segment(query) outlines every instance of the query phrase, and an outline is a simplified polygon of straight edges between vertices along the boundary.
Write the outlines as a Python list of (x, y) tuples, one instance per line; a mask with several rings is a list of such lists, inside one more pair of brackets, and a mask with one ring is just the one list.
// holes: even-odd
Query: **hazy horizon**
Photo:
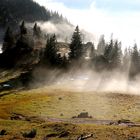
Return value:
[[(140, 22), (139, 18), (140, 14), (140, 2), (137, 0), (134, 1), (130, 0), (125, 0), (121, 1), (121, 0), (117, 1), (105, 0), (81, 0), (73, 1), (75, 0), (70, 1), (64, 0), (33, 0), (44, 6), (48, 9), (53, 11), (57, 11), (69, 20), (74, 26), (79, 25), (80, 28), (92, 33), (95, 39), (94, 42), (96, 43), (101, 35), (104, 34), (107, 41), (108, 41), (113, 33), (113, 39), (119, 39), (117, 40), (122, 41), (122, 46), (123, 48), (131, 46), (132, 47), (137, 42), (139, 49), (140, 43), (139, 35), (140, 31)], [(89, 41), (93, 41), (91, 40), (89, 39)]]

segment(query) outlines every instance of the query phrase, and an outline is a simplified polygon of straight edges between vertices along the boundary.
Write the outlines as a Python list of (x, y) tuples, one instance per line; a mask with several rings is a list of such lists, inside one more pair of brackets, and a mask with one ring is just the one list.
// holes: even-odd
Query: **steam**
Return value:
[(58, 79), (57, 84), (61, 85), (66, 84), (64, 85), (71, 89), (84, 92), (88, 91), (101, 92), (110, 92), (132, 94), (139, 94), (140, 86), (139, 88), (139, 83), (140, 81), (138, 77), (135, 81), (129, 81), (128, 77), (126, 75), (122, 74), (121, 73), (116, 71), (112, 72), (105, 72), (99, 73), (89, 70), (85, 70), (87, 71), (80, 71), (77, 73), (73, 75), (67, 75), (65, 78), (65, 76)]
[(2, 52), (2, 44), (0, 44), (0, 55)]
[[(34, 81), (36, 81), (30, 86), (40, 86), (44, 85), (47, 86), (53, 86), (57, 88), (68, 90), (80, 91), (85, 92), (89, 91), (90, 92), (108, 92), (128, 94), (136, 94), (140, 95), (139, 90), (140, 92), (140, 88), (139, 84), (140, 80), (140, 76), (137, 76), (135, 80), (131, 81), (129, 78), (129, 66), (128, 69), (124, 72), (119, 71), (121, 70), (107, 71), (98, 72), (91, 68), (84, 68), (79, 70), (78, 68), (76, 69), (74, 65), (69, 71), (66, 71), (58, 69), (52, 69), (48, 68), (46, 71), (46, 68), (38, 68), (34, 71), (33, 76), (35, 77)], [(55, 24), (51, 22), (37, 22), (41, 29), (46, 35), (49, 34), (56, 34), (58, 42), (64, 42), (69, 43), (75, 27), (66, 23), (59, 23)], [(96, 41), (95, 36), (83, 30), (81, 32), (82, 36), (83, 34), (82, 39), (86, 42), (91, 41), (95, 42)], [(35, 75), (39, 75), (38, 77)]]
[[(57, 40), (60, 42), (64, 42), (69, 43), (71, 41), (71, 37), (75, 28), (74, 26), (63, 22), (64, 23), (57, 23), (55, 24), (50, 21), (51, 22), (37, 22), (39, 26), (40, 26), (42, 31), (46, 34), (53, 34), (55, 33), (57, 37)], [(95, 36), (92, 34), (88, 32), (83, 29), (81, 29), (81, 35), (83, 42), (93, 41), (95, 40)]]
[(60, 25), (60, 23), (56, 24), (54, 24), (51, 22), (40, 22), (37, 24), (41, 27), (42, 31), (45, 31), (43, 32), (49, 34), (53, 34), (55, 33), (57, 37), (57, 40), (61, 42), (63, 41), (64, 42), (70, 42), (70, 40), (69, 40), (71, 37), (72, 33), (74, 29), (74, 27), (69, 25), (65, 23), (61, 23)]
[[(121, 72), (116, 70), (114, 71), (110, 71), (96, 72), (93, 70), (86, 69), (80, 70), (71, 69), (70, 71), (66, 72), (64, 70), (56, 69), (47, 69), (46, 71), (46, 68), (39, 68), (34, 71), (34, 77), (36, 77), (35, 81), (38, 81), (38, 83), (34, 83), (32, 86), (36, 84), (36, 85), (40, 86), (44, 85), (45, 86), (51, 86), (56, 88), (57, 89), (65, 90), (68, 91), (85, 92), (89, 92), (98, 93), (96, 92), (102, 93), (106, 92), (108, 93), (135, 94), (140, 95), (140, 85), (139, 87), (140, 79), (140, 75), (139, 77), (138, 75), (136, 79), (132, 81), (130, 80), (127, 72)], [(39, 75), (37, 78), (36, 75)]]

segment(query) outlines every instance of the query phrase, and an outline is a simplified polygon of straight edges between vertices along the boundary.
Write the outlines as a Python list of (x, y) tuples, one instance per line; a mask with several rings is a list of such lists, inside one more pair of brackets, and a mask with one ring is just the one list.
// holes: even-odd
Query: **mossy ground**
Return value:
[[(91, 140), (95, 140), (93, 139), (100, 140), (127, 140), (130, 138), (139, 138), (140, 136), (140, 128), (136, 128), (132, 127), (132, 128), (121, 126), (112, 126), (87, 124), (73, 124), (63, 123), (43, 122), (45, 123), (34, 122), (18, 121), (4, 120), (0, 120), (0, 129), (4, 129), (7, 130), (7, 135), (1, 136), (0, 135), (0, 140), (10, 140), (8, 139), (17, 140), (23, 140), (26, 138), (23, 138), (22, 133), (28, 131), (32, 130), (33, 128), (37, 130), (37, 134), (34, 140), (43, 140), (44, 137), (51, 134), (53, 136), (49, 136), (48, 139), (51, 140), (76, 140), (76, 138), (82, 134), (86, 135), (91, 134), (93, 134), (93, 138), (88, 139)], [(68, 132), (68, 135), (66, 136), (61, 137), (61, 134), (65, 132)]]
[[(72, 118), (73, 116), (77, 116), (79, 113), (84, 112), (88, 112), (94, 119), (101, 120), (109, 120), (128, 119), (132, 121), (139, 121), (140, 115), (140, 96), (115, 93), (104, 93), (86, 92), (82, 92), (68, 91), (52, 87), (45, 87), (47, 88), (42, 88), (30, 90), (18, 91), (11, 91), (12, 93), (8, 95), (6, 95), (0, 98), (0, 117), (3, 118), (7, 118), (11, 113), (15, 113), (22, 114), (28, 116), (39, 116), (43, 117), (62, 118)], [(4, 94), (5, 93), (0, 93), (0, 94)]]
[[(0, 130), (5, 129), (8, 135), (0, 136), (0, 140), (17, 139), (21, 140), (24, 139), (21, 133), (26, 131), (30, 131), (33, 128), (37, 130), (37, 134), (34, 140), (42, 140), (47, 135), (52, 134), (53, 136), (47, 139), (53, 140), (57, 140), (62, 139), (66, 140), (69, 139), (73, 140), (82, 134), (89, 134), (93, 133), (95, 137), (90, 139), (103, 140), (127, 140), (132, 137), (133, 138), (140, 138), (140, 127), (115, 126), (104, 125), (86, 124), (87, 123), (81, 124), (76, 124), (49, 122), (45, 122), (37, 120), (32, 121), (14, 120), (9, 120), (13, 113), (21, 114), (30, 117), (35, 116), (45, 118), (49, 117), (52, 118), (73, 118), (71, 117), (76, 116), (81, 112), (87, 112), (92, 115), (94, 120), (111, 120), (128, 119), (135, 122), (140, 122), (140, 96), (136, 95), (131, 95), (115, 93), (108, 93), (86, 92), (81, 92), (71, 91), (54, 86), (49, 86), (51, 87), (47, 87), (29, 90), (16, 90), (1, 92), (0, 95), (3, 94), (0, 98)], [(65, 132), (69, 132), (68, 136), (60, 138), (61, 133)]]

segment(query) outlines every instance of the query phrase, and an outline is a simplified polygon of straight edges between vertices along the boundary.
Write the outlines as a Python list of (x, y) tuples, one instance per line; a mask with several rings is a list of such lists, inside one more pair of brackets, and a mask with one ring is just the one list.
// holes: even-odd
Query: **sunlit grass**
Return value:
[[(129, 137), (134, 136), (139, 137), (140, 127), (133, 127), (131, 128), (123, 126), (93, 125), (95, 124), (70, 124), (51, 122), (34, 121), (10, 120), (10, 116), (14, 113), (22, 114), (29, 117), (31, 116), (35, 116), (43, 118), (51, 117), (54, 118), (70, 118), (77, 115), (82, 112), (89, 112), (89, 115), (93, 115), (93, 119), (101, 120), (99, 119), (110, 120), (128, 119), (132, 121), (140, 121), (140, 97), (136, 95), (130, 95), (115, 93), (108, 93), (86, 92), (71, 91), (68, 89), (60, 88), (53, 86), (41, 88), (36, 89), (17, 91), (13, 91), (12, 94), (7, 95), (0, 98), (0, 118), (5, 119), (0, 121), (0, 130), (6, 129), (8, 134), (6, 136), (0, 137), (0, 140), (7, 140), (11, 138), (15, 137), (21, 140), (23, 139), (21, 132), (29, 131), (33, 128), (37, 130), (37, 135), (35, 140), (39, 140), (49, 134), (56, 134), (56, 137), (50, 138), (53, 140), (60, 140), (75, 139), (82, 134), (89, 134), (93, 133), (96, 140), (103, 140), (101, 139), (108, 140), (116, 139), (123, 140), (128, 140)], [(59, 138), (60, 133), (64, 131), (69, 131), (69, 136), (65, 138)]]
[(107, 93), (85, 92), (81, 92), (67, 91), (60, 89), (56, 89), (53, 87), (46, 87), (48, 88), (43, 88), (25, 91), (19, 92), (15, 94), (8, 95), (6, 96), (1, 98), (0, 107), (0, 112), (2, 112), (0, 116), (1, 117), (8, 117), (12, 112), (26, 115), (31, 116), (35, 116), (59, 118), (72, 118), (73, 116), (77, 116), (79, 113), (84, 112), (88, 112), (93, 118), (94, 119), (114, 120), (123, 119), (128, 119), (134, 121), (139, 121), (140, 115), (140, 107), (139, 100), (140, 102), (140, 97), (135, 95), (125, 95), (117, 93)]

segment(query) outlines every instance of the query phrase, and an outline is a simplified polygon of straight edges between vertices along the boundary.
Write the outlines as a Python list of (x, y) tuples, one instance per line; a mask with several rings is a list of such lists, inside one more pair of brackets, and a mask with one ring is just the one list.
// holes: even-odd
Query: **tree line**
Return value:
[(0, 27), (6, 27), (10, 25), (13, 27), (17, 26), (20, 22), (20, 21), (24, 19), (24, 20), (28, 22), (43, 21), (51, 21), (57, 23), (66, 22), (64, 23), (69, 23), (68, 20), (61, 15), (57, 12), (53, 12), (40, 5), (32, 0), (1, 0), (0, 3)]
[[(127, 70), (131, 78), (135, 77), (139, 74), (140, 70), (140, 53), (136, 44), (131, 48), (126, 48), (124, 52), (122, 52), (122, 43), (117, 40), (111, 38), (109, 42), (106, 42), (104, 36), (101, 36), (98, 43), (97, 48), (94, 47), (94, 43), (90, 42), (84, 44), (82, 40), (81, 33), (78, 26), (75, 29), (71, 38), (71, 42), (67, 44), (68, 55), (61, 56), (61, 53), (58, 53), (60, 48), (58, 46), (57, 38), (55, 34), (49, 35), (51, 34), (43, 34), (39, 26), (35, 23), (32, 29), (27, 28), (24, 21), (20, 24), (19, 30), (13, 31), (8, 27), (5, 33), (2, 50), (3, 51), (0, 57), (0, 63), (2, 67), (14, 67), (21, 57), (23, 57), (23, 62), (26, 58), (30, 66), (30, 63), (38, 59), (37, 65), (38, 64), (50, 67), (55, 67), (63, 69), (68, 69), (72, 67), (80, 68), (84, 68), (93, 69), (96, 71), (111, 71), (116, 70), (124, 72)], [(31, 58), (33, 61), (29, 61)]]

